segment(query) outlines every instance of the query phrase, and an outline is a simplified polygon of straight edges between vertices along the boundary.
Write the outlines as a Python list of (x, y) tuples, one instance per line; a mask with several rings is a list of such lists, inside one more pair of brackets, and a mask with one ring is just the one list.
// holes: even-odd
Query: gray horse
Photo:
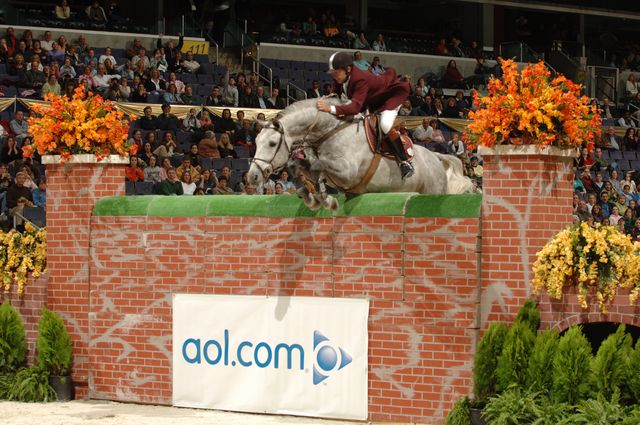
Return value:
[[(318, 112), (315, 99), (294, 103), (279, 113), (275, 119), (267, 123), (256, 139), (256, 152), (249, 171), (248, 177), (251, 184), (259, 186), (274, 172), (289, 164), (296, 169), (296, 176), (300, 171), (320, 185), (320, 193), (310, 193), (304, 186), (299, 192), (308, 208), (317, 209), (321, 206), (330, 209), (337, 209), (337, 201), (324, 191), (324, 182), (340, 191), (353, 194), (376, 192), (415, 192), (427, 194), (451, 194), (470, 193), (474, 191), (473, 183), (464, 175), (461, 160), (451, 155), (441, 155), (416, 144), (413, 161), (416, 173), (403, 181), (396, 161), (382, 157), (375, 169), (371, 166), (374, 156), (367, 143), (362, 120), (353, 119), (347, 120), (339, 119), (328, 113)], [(341, 103), (337, 98), (328, 98), (328, 102), (335, 104)], [(303, 151), (304, 155), (295, 154)]]

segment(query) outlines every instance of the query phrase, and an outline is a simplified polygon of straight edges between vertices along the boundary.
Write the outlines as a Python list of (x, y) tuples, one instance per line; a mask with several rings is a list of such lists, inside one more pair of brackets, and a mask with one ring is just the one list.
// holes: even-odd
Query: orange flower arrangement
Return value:
[(520, 73), (514, 60), (503, 60), (502, 65), (503, 75), (502, 79), (492, 78), (488, 84), (489, 95), (483, 96), (474, 93), (474, 105), (478, 107), (476, 111), (470, 112), (469, 117), (473, 120), (462, 138), (470, 145), (477, 145), (491, 147), (497, 144), (532, 144), (540, 146), (578, 147), (586, 145), (592, 150), (594, 138), (600, 133), (601, 118), (594, 105), (590, 105), (587, 97), (580, 94), (581, 86), (561, 76), (551, 79), (550, 72), (542, 62), (526, 65)]
[[(30, 131), (34, 137), (32, 145), (23, 147), (24, 156), (31, 157), (36, 149), (39, 154), (54, 154), (61, 155), (63, 162), (73, 154), (95, 154), (99, 161), (111, 154), (117, 154), (123, 156), (134, 155), (137, 149), (136, 145), (128, 142), (129, 121), (125, 117), (123, 112), (117, 110), (115, 105), (99, 96), (91, 94), (85, 95), (84, 88), (80, 87), (75, 90), (71, 100), (63, 96), (50, 94), (45, 95), (45, 99), (50, 104), (33, 105), (31, 110), (35, 113), (29, 120)], [(131, 120), (136, 118), (131, 116)]]

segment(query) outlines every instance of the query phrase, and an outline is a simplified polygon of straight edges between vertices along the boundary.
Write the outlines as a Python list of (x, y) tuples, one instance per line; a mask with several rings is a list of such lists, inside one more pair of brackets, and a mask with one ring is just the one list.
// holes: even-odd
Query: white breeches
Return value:
[(400, 106), (396, 108), (391, 110), (385, 110), (381, 112), (380, 117), (380, 127), (382, 131), (385, 135), (389, 133), (393, 126), (399, 110)]

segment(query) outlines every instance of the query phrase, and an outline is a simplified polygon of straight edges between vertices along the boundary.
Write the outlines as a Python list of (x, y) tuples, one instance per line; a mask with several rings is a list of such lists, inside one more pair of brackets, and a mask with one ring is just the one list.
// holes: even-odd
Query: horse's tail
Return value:
[(474, 185), (470, 179), (464, 175), (463, 166), (461, 160), (453, 155), (443, 154), (433, 152), (441, 162), (445, 169), (448, 183), (447, 189), (449, 194), (475, 193)]

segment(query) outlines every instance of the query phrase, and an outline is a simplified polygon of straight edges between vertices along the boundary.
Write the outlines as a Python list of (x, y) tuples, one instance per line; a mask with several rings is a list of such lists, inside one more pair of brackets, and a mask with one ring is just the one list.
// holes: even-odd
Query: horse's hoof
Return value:
[(335, 211), (337, 211), (339, 204), (337, 200), (337, 199), (332, 196), (327, 196), (323, 203), (324, 208), (328, 210)]

